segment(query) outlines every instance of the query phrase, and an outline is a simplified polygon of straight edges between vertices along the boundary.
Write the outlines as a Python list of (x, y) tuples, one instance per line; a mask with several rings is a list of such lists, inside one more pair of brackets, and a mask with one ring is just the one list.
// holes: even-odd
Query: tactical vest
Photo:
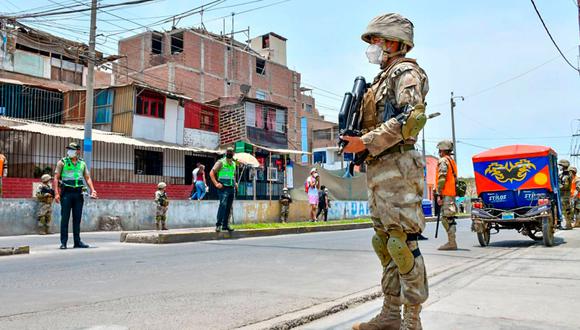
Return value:
[(384, 82), (391, 77), (396, 71), (396, 66), (401, 63), (416, 63), (415, 59), (406, 58), (402, 57), (397, 59), (380, 73), (375, 78), (371, 86), (367, 90), (363, 98), (362, 107), (363, 114), (362, 119), (362, 123), (363, 133), (369, 132), (400, 113), (403, 109), (397, 109), (393, 103), (392, 105), (395, 111), (393, 116), (384, 119), (385, 103), (389, 102), (388, 97), (389, 88), (388, 84), (384, 86)]
[[(570, 175), (568, 171), (563, 171), (559, 176), (560, 185), (560, 189), (562, 192), (569, 191), (571, 188), (571, 184)], [(566, 193), (565, 195), (563, 192), (562, 197), (564, 198), (568, 197)]]
[(235, 172), (236, 166), (234, 161), (232, 160), (231, 164), (225, 159), (227, 158), (223, 158), (219, 161), (222, 163), (222, 166), (218, 173), (218, 181), (224, 185), (225, 186), (234, 186), (235, 180)]
[[(455, 177), (454, 173), (457, 173), (457, 166), (454, 160), (448, 156), (444, 157), (448, 164), (448, 168), (445, 180), (445, 184), (443, 189), (441, 193), (442, 196), (456, 196), (456, 186)], [(439, 167), (436, 174), (436, 185), (439, 181)]]
[(62, 159), (64, 164), (61, 175), (61, 181), (63, 186), (73, 188), (80, 188), (84, 186), (83, 178), (86, 166), (85, 162), (81, 159), (78, 159), (75, 165), (70, 158), (66, 157)]

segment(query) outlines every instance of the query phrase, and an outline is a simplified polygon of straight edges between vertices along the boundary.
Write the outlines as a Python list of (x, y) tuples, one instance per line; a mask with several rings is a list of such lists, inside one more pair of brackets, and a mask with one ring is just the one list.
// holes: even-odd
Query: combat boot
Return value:
[(451, 226), (447, 232), (448, 236), (448, 242), (445, 244), (439, 247), (438, 250), (446, 251), (449, 250), (457, 250), (456, 236), (455, 233), (456, 229), (455, 226)]
[(420, 312), (422, 308), (421, 305), (404, 305), (403, 316), (403, 320), (400, 330), (420, 330), (422, 329), (420, 317)]
[(168, 228), (166, 226), (166, 221), (161, 221), (162, 229), (163, 230), (168, 230)]
[(156, 222), (156, 230), (159, 231), (160, 229), (160, 223), (158, 222)]
[(399, 330), (401, 326), (401, 307), (400, 298), (395, 296), (385, 296), (382, 309), (380, 313), (369, 321), (361, 323), (354, 324), (352, 328), (354, 330)]

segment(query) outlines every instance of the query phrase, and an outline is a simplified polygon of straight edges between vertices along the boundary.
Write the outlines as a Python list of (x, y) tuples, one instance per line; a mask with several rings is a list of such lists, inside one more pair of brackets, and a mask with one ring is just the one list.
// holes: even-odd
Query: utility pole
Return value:
[(454, 99), (458, 99), (460, 98), (463, 102), (465, 97), (461, 96), (454, 96), (454, 94), (452, 90), (450, 100), (451, 112), (452, 130), (453, 150), (453, 156), (455, 161), (457, 162), (456, 140), (455, 134), (454, 113), (454, 109), (456, 105)]
[[(422, 153), (423, 161), (425, 165), (424, 172), (424, 184), (423, 195), (423, 199), (427, 199), (428, 195), (427, 182), (427, 167), (426, 154), (425, 133), (425, 128), (423, 128), (422, 133)], [(434, 118), (440, 115), (440, 114), (441, 113), (438, 112), (431, 114), (426, 118), (430, 119)]]
[(94, 73), (96, 57), (95, 52), (96, 25), (97, 5), (97, 0), (92, 0), (91, 9), (90, 38), (89, 43), (88, 66), (88, 70), (86, 88), (86, 97), (85, 120), (84, 134), (83, 155), (86, 165), (89, 170), (92, 166), (92, 136), (93, 114), (94, 90)]

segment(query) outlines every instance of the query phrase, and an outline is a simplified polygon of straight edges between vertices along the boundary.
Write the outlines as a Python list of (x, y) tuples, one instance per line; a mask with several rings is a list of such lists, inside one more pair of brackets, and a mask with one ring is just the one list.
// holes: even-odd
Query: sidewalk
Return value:
[[(580, 229), (571, 231), (560, 231), (556, 233), (556, 245), (550, 249), (538, 244), (525, 247), (515, 245), (514, 241), (498, 242), (499, 246), (508, 246), (509, 250), (498, 251), (486, 257), (479, 257), (465, 263), (459, 267), (450, 267), (446, 270), (431, 272), (429, 277), (430, 295), (421, 315), (424, 329), (462, 329), (578, 329), (578, 298), (580, 294)], [(329, 329), (350, 329), (354, 323), (368, 320), (379, 312), (382, 304), (382, 298), (371, 301), (302, 326), (296, 329), (308, 330)]]

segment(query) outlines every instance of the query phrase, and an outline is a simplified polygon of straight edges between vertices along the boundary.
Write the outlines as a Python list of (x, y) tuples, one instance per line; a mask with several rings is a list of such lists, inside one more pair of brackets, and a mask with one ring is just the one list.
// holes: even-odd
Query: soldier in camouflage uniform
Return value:
[[(343, 151), (358, 153), (368, 149), (370, 156), (367, 160), (367, 174), (369, 202), (375, 233), (372, 239), (372, 245), (383, 266), (382, 288), (384, 300), (381, 312), (368, 322), (355, 324), (353, 330), (400, 329), (421, 329), (420, 313), (422, 305), (428, 297), (428, 286), (425, 265), (418, 247), (417, 236), (425, 228), (425, 221), (421, 206), (423, 190), (423, 157), (414, 147), (419, 132), (426, 122), (424, 102), (428, 89), (427, 75), (413, 59), (406, 58), (405, 54), (413, 47), (413, 24), (401, 15), (392, 13), (376, 17), (370, 22), (361, 39), (370, 44), (366, 53), (370, 63), (380, 64), (381, 70), (365, 93), (361, 107), (364, 135), (360, 137), (340, 137), (349, 142)], [(401, 306), (403, 306), (403, 318), (401, 321)]]
[(568, 160), (563, 159), (557, 162), (560, 167), (559, 180), (560, 196), (561, 204), (563, 209), (562, 212), (565, 218), (566, 223), (566, 227), (564, 228), (561, 227), (561, 223), (558, 223), (559, 229), (568, 230), (572, 229), (572, 218), (573, 216), (570, 201), (571, 181), (571, 177), (569, 169), (570, 163)]
[(457, 166), (454, 160), (451, 156), (453, 149), (453, 142), (445, 140), (438, 143), (437, 147), (439, 151), (440, 158), (437, 167), (436, 179), (437, 185), (436, 190), (437, 202), (440, 208), (442, 223), (448, 235), (448, 242), (442, 246), (437, 250), (457, 250), (456, 235), (456, 222), (457, 206), (455, 202), (456, 192), (456, 180)]
[(281, 212), (280, 216), (280, 220), (282, 223), (286, 223), (288, 219), (290, 202), (291, 203), (292, 203), (292, 199), (288, 191), (288, 188), (284, 187), (282, 195), (280, 196)]
[(168, 208), (169, 202), (168, 197), (165, 191), (167, 184), (161, 181), (158, 185), (158, 189), (155, 193), (156, 213), (156, 230), (168, 230), (166, 226), (166, 216)]
[(51, 234), (49, 229), (51, 221), (52, 211), (52, 204), (54, 197), (55, 193), (50, 184), (51, 176), (45, 173), (41, 178), (41, 183), (36, 190), (35, 195), (39, 203), (39, 208), (37, 216), (38, 222), (38, 233), (42, 235)]
[(573, 217), (575, 217), (574, 228), (580, 228), (580, 176), (577, 175), (577, 171), (576, 167), (570, 166), (569, 170), (572, 174), (573, 180), (572, 178), (571, 191), (571, 205)]

